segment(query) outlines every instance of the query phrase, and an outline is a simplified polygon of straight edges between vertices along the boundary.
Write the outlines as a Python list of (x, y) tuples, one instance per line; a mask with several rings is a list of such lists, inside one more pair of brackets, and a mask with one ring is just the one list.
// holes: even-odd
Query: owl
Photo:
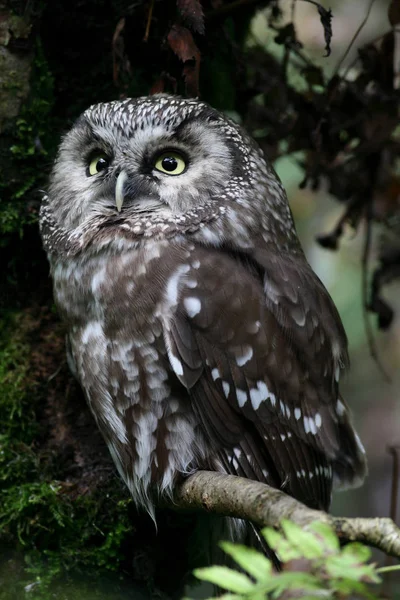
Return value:
[(163, 94), (94, 105), (82, 114), (62, 140), (40, 213), (41, 236), (49, 260), (56, 304), (67, 327), (67, 350), (69, 365), (76, 376), (120, 474), (137, 504), (153, 516), (159, 498), (171, 496), (176, 482), (199, 469), (208, 469), (261, 481), (282, 490), (312, 508), (328, 510), (333, 485), (346, 486), (360, 484), (366, 472), (365, 451), (352, 426), (348, 408), (339, 391), (339, 379), (348, 362), (346, 334), (328, 292), (308, 264), (298, 240), (285, 191), (259, 147), (241, 127), (202, 101)]

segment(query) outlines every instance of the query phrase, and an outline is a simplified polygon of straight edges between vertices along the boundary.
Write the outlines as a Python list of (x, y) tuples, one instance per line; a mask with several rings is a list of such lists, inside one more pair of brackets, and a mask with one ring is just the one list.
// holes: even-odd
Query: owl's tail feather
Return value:
[(367, 466), (365, 450), (358, 435), (354, 429), (351, 420), (351, 414), (343, 398), (339, 398), (343, 412), (339, 415), (339, 451), (333, 462), (334, 486), (337, 489), (344, 489), (357, 487), (362, 484), (367, 473)]
[(258, 527), (252, 523), (248, 523), (248, 545), (249, 545), (262, 552), (272, 563), (276, 571), (280, 571), (282, 567), (281, 564), (276, 555), (267, 544), (262, 536)]

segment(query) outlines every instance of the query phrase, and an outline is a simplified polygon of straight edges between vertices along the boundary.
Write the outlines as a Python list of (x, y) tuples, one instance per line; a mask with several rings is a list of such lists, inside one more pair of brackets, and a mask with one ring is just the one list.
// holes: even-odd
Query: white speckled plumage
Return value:
[[(337, 313), (323, 285), (312, 272), (301, 251), (284, 189), (259, 148), (243, 129), (201, 101), (158, 95), (90, 106), (62, 141), (41, 212), (41, 233), (50, 263), (56, 302), (68, 328), (69, 363), (78, 378), (119, 471), (137, 503), (153, 515), (158, 494), (171, 494), (176, 478), (200, 468), (211, 468), (265, 481), (320, 509), (329, 507), (333, 474), (339, 483), (356, 483), (366, 472), (362, 447), (352, 428), (347, 407), (338, 392), (339, 373), (347, 361), (346, 338)], [(172, 176), (155, 168), (156, 158), (167, 151), (179, 153), (186, 161), (183, 173)], [(87, 166), (96, 153), (107, 157), (107, 167), (92, 177)]]

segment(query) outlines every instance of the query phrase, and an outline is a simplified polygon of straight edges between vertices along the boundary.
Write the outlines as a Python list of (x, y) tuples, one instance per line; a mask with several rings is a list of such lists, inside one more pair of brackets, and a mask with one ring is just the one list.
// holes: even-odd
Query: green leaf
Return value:
[[(218, 596), (218, 600), (245, 600), (245, 597), (241, 595), (233, 594), (227, 593), (229, 594), (223, 594), (222, 596)], [(210, 598), (207, 600), (215, 600), (215, 598)]]
[(322, 544), (313, 533), (304, 530), (294, 523), (284, 519), (281, 524), (283, 530), (289, 543), (294, 547), (299, 549), (301, 555), (307, 559), (313, 559), (321, 557), (323, 554), (323, 549)]
[(272, 528), (266, 527), (261, 530), (261, 533), (265, 539), (267, 543), (272, 550), (276, 550), (278, 548), (279, 544), (281, 544), (284, 539), (282, 534)]
[(287, 562), (291, 560), (297, 559), (302, 557), (302, 553), (297, 549), (290, 544), (288, 542), (281, 533), (278, 532), (271, 528), (265, 528), (261, 530), (262, 534), (270, 548), (274, 550), (278, 557), (282, 562)]
[(222, 542), (220, 545), (225, 552), (232, 557), (239, 566), (246, 571), (258, 581), (261, 582), (266, 582), (271, 578), (272, 566), (271, 562), (262, 554), (253, 548), (250, 548), (243, 545), (235, 544), (228, 542)]
[(348, 597), (349, 595), (357, 594), (357, 597), (363, 598), (367, 600), (379, 600), (381, 598), (370, 592), (370, 586), (362, 582), (358, 581), (351, 581), (346, 579), (346, 580), (330, 582), (330, 588), (332, 592), (338, 592), (342, 596)]
[(321, 589), (321, 583), (319, 579), (312, 574), (301, 571), (286, 571), (278, 574), (274, 579), (275, 583), (273, 597), (277, 597), (285, 591), (289, 589), (297, 589), (302, 590), (305, 592), (310, 592)]
[(371, 556), (371, 552), (370, 548), (360, 543), (355, 542), (347, 545), (343, 548), (342, 554), (351, 556), (356, 561), (364, 563), (368, 561)]
[(379, 578), (375, 572), (375, 569), (373, 565), (365, 565), (354, 561), (354, 557), (350, 554), (346, 554), (342, 553), (341, 555), (331, 556), (327, 558), (325, 565), (326, 571), (330, 577), (338, 579), (346, 579), (352, 581), (359, 581), (366, 580), (374, 582), (378, 582)]
[(336, 552), (340, 551), (340, 544), (338, 538), (332, 528), (328, 524), (318, 521), (316, 521), (310, 524), (309, 529), (310, 530), (321, 536), (325, 545), (327, 549)]
[(204, 580), (219, 586), (226, 590), (241, 594), (250, 592), (253, 589), (254, 585), (250, 579), (245, 575), (223, 566), (213, 566), (206, 568), (198, 569), (194, 570), (194, 573), (197, 578)]
[[(240, 595), (227, 593), (228, 594), (223, 594), (222, 596), (218, 596), (218, 600), (246, 600), (245, 596)], [(194, 599), (187, 597), (185, 597), (181, 599), (184, 600), (192, 600)], [(204, 599), (207, 600), (215, 600), (215, 598), (211, 598)], [(253, 596), (252, 599), (253, 600)]]

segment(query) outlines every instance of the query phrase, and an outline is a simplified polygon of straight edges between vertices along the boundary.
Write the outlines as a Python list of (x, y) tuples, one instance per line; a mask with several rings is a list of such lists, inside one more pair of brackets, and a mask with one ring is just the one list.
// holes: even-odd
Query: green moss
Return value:
[[(75, 495), (69, 484), (53, 480), (51, 476), (51, 467), (54, 461), (50, 450), (41, 448), (40, 443), (42, 432), (38, 417), (43, 404), (43, 393), (30, 367), (32, 325), (28, 317), (20, 313), (8, 313), (0, 323), (0, 406), (1, 422), (0, 455), (0, 547), (11, 549), (23, 557), (24, 567), (9, 589), (18, 590), (16, 598), (25, 598), (25, 585), (30, 586), (29, 599), (45, 598), (47, 592), (56, 582), (71, 573), (85, 572), (85, 578), (95, 577), (100, 571), (117, 571), (124, 559), (124, 544), (133, 536), (129, 509), (132, 501), (124, 497), (120, 486), (113, 481), (107, 490), (103, 487), (93, 494)], [(0, 599), (14, 597), (4, 595)]]
[(18, 313), (4, 312), (0, 324), (0, 388), (1, 392), (0, 399), (1, 429), (4, 437), (12, 437), (13, 441), (31, 443), (33, 436), (36, 432), (36, 426), (32, 425), (33, 412), (27, 397), (33, 390), (25, 384), (29, 367), (29, 345), (24, 338), (24, 334), (18, 325)]
[[(36, 46), (35, 54), (30, 77), (30, 91), (28, 99), (22, 107), (9, 134), (2, 139), (0, 170), (0, 235), (7, 236), (15, 232), (20, 233), (24, 226), (37, 220), (37, 210), (30, 209), (37, 199), (37, 191), (45, 186), (49, 156), (53, 154), (56, 143), (51, 122), (51, 111), (53, 104), (53, 91), (54, 83), (39, 41)], [(9, 96), (14, 96), (16, 92), (10, 83)], [(8, 237), (3, 237), (2, 246), (7, 243)]]

